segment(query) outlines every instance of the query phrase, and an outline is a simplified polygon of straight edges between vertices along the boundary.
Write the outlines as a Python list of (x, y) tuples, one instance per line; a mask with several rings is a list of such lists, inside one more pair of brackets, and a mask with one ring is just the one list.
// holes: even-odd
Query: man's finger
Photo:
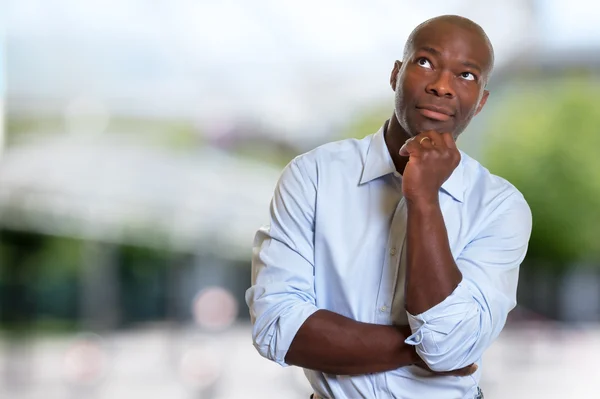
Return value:
[(459, 375), (462, 376), (467, 376), (471, 375), (476, 372), (476, 371), (478, 368), (478, 366), (474, 364), (459, 370)]
[(474, 364), (470, 365), (460, 369), (454, 370), (447, 372), (449, 375), (460, 376), (467, 376), (471, 375), (477, 371), (478, 367), (478, 366)]
[(419, 138), (419, 141), (418, 141), (421, 147), (427, 150), (432, 149), (436, 144), (433, 140), (432, 138), (427, 135), (422, 136), (424, 137)]
[(437, 145), (444, 145), (444, 142), (442, 138), (437, 132), (430, 131), (420, 133), (416, 136), (409, 138), (400, 149), (399, 154), (401, 156), (409, 156), (419, 152), (423, 150), (427, 150), (431, 149)]
[(472, 364), (463, 368), (454, 370), (442, 372), (436, 372), (431, 370), (425, 366), (419, 366), (432, 372), (432, 377), (439, 376), (453, 376), (464, 377), (469, 376), (476, 372), (479, 366)]
[[(419, 136), (428, 137), (430, 141), (431, 147), (441, 148), (446, 146), (445, 140), (444, 139), (442, 135), (436, 131), (431, 130), (431, 131), (422, 132)], [(427, 140), (423, 140), (422, 144), (426, 144)]]
[(416, 137), (409, 138), (400, 149), (399, 154), (401, 156), (408, 156), (420, 150), (421, 148), (420, 143), (419, 145), (418, 140), (420, 140), (420, 136), (414, 136)]
[(409, 156), (409, 153), (407, 149), (406, 150), (407, 143), (403, 144), (399, 151), (399, 155), (405, 157)]
[(442, 137), (447, 147), (452, 149), (456, 149), (457, 147), (454, 138), (451, 133), (444, 133), (443, 132)]

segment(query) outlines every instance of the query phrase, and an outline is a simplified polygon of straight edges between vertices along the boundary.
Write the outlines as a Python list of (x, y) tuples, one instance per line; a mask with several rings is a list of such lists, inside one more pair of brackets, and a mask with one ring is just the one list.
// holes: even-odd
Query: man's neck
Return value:
[(394, 113), (390, 119), (385, 122), (384, 127), (384, 138), (389, 152), (397, 171), (402, 175), (409, 159), (408, 157), (403, 157), (399, 155), (399, 150), (405, 142), (410, 136), (400, 125)]

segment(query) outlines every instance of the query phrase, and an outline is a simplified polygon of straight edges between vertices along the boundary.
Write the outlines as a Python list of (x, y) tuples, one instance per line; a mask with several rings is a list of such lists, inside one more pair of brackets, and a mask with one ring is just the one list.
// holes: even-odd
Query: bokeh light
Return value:
[(214, 351), (208, 348), (198, 347), (194, 347), (185, 351), (181, 359), (179, 369), (182, 380), (189, 388), (196, 390), (207, 390), (217, 382), (222, 373), (222, 361), (219, 355)]
[(64, 371), (64, 376), (68, 382), (75, 385), (90, 386), (99, 383), (107, 374), (109, 363), (109, 357), (101, 336), (88, 334), (80, 337), (70, 346), (66, 352), (63, 365)]
[(234, 296), (226, 289), (219, 287), (210, 287), (200, 291), (193, 300), (192, 309), (194, 319), (198, 325), (209, 330), (221, 330), (231, 326), (237, 316), (239, 306)]

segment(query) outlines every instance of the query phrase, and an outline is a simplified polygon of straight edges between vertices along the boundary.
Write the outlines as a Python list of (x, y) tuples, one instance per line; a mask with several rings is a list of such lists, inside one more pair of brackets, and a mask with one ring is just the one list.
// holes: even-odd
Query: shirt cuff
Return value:
[(405, 340), (405, 344), (414, 345), (418, 345), (422, 343), (423, 339), (423, 330), (428, 330), (446, 335), (450, 333), (462, 320), (472, 304), (472, 298), (468, 289), (463, 283), (460, 283), (451, 294), (441, 302), (421, 314), (414, 315), (406, 311), (409, 324), (413, 333)]
[(298, 331), (307, 319), (319, 309), (312, 304), (307, 303), (303, 303), (292, 308), (285, 314), (280, 317), (277, 330), (276, 329), (271, 341), (270, 348), (270, 358), (281, 366), (285, 367), (290, 366), (285, 362), (285, 358), (294, 339)]

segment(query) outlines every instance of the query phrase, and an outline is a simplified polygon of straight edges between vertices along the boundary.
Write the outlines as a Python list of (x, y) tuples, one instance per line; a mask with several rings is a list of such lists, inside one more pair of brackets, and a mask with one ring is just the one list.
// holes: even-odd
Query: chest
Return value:
[[(373, 313), (363, 313), (361, 308), (376, 309), (384, 315), (391, 306), (397, 282), (403, 281), (401, 263), (405, 247), (407, 209), (403, 199), (400, 181), (392, 176), (368, 184), (350, 189), (339, 186), (320, 194), (316, 205), (317, 213), (315, 225), (315, 288), (319, 305), (360, 321), (377, 322), (383, 320), (372, 320)], [(440, 204), (452, 251), (456, 259), (469, 240), (470, 222), (462, 204), (440, 190)]]

